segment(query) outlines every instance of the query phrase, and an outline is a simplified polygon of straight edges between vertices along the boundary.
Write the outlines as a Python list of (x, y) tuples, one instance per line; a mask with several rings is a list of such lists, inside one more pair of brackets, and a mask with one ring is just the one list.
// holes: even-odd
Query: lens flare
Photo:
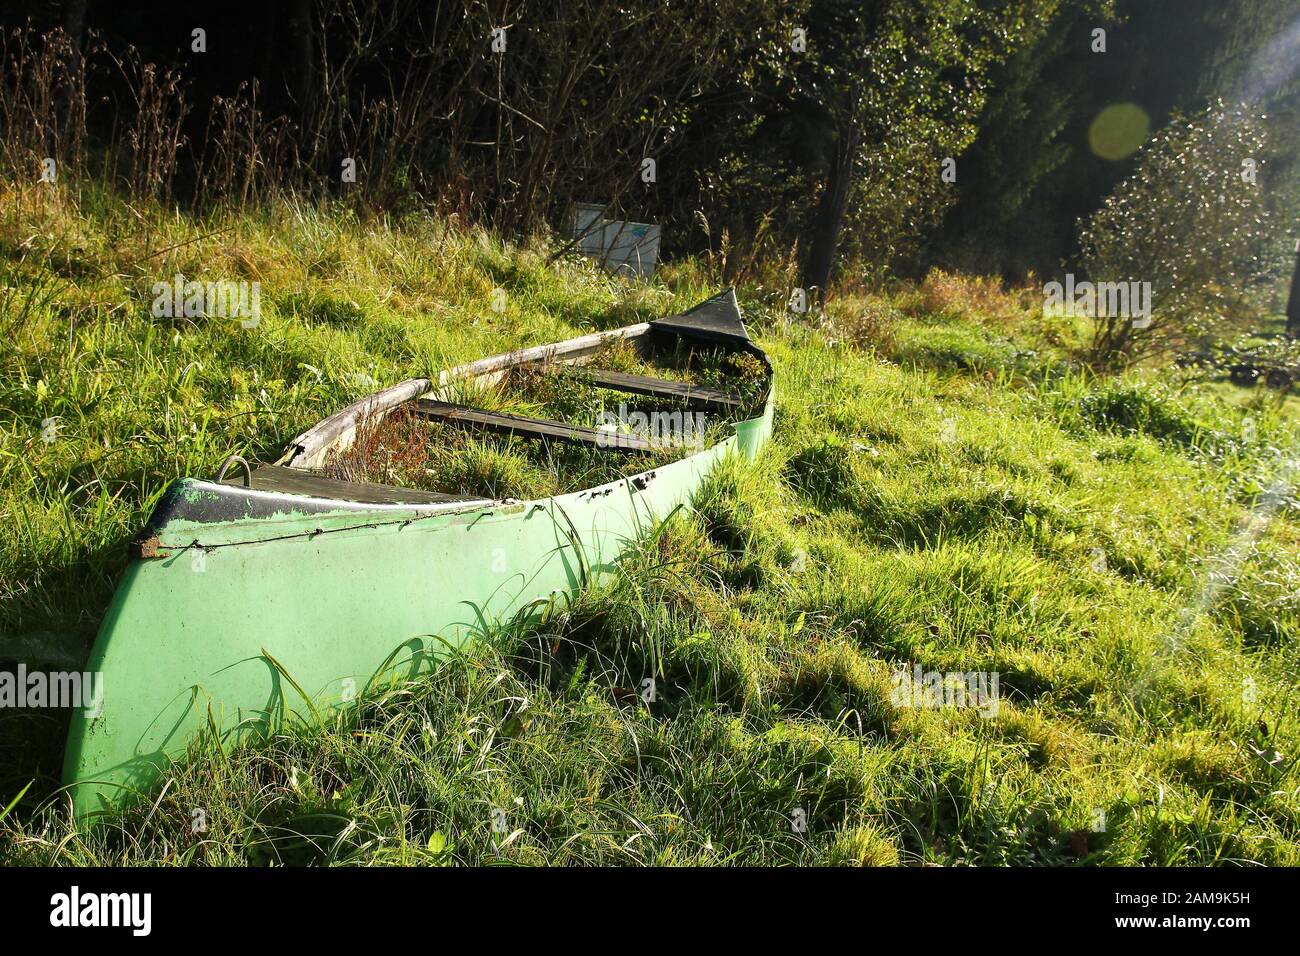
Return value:
[(1109, 105), (1093, 120), (1088, 133), (1089, 145), (1094, 154), (1106, 160), (1115, 161), (1124, 159), (1136, 152), (1145, 142), (1150, 132), (1150, 117), (1140, 106), (1130, 102)]

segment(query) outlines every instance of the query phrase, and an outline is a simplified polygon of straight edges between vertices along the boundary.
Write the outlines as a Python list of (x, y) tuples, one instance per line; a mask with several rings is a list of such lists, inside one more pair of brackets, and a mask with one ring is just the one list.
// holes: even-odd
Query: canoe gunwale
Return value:
[[(752, 342), (740, 318), (733, 290), (727, 290), (680, 316), (593, 333), (554, 343), (514, 350), (440, 371), (437, 386), (428, 378), (411, 378), (361, 398), (329, 416), (293, 439), (274, 466), (308, 472), (320, 466), (328, 455), (349, 447), (361, 420), (436, 396), (442, 402), (458, 383), (496, 381), (512, 368), (546, 361), (578, 366), (615, 340), (643, 340), (652, 335), (706, 342), (754, 355), (767, 371), (767, 402), (770, 406), (772, 369), (765, 352)], [(406, 489), (391, 484), (393, 502), (365, 501), (346, 497), (347, 483), (339, 482), (340, 495), (325, 497), (302, 491), (246, 488), (232, 480), (222, 483), (186, 478), (173, 483), (159, 500), (145, 528), (130, 545), (135, 558), (155, 558), (201, 542), (198, 537), (182, 543), (175, 536), (176, 528), (190, 534), (208, 524), (253, 519), (273, 525), (277, 516), (346, 512), (401, 517), (405, 520), (493, 508), (512, 503), (512, 499), (494, 499), (470, 496), (460, 500), (435, 503), (399, 500)], [(641, 487), (653, 478), (653, 470), (627, 475), (618, 481)], [(724, 308), (721, 320), (693, 316), (717, 304)], [(738, 419), (731, 423), (733, 439), (747, 423)], [(711, 453), (716, 444), (678, 460), (686, 460)]]
[[(767, 373), (769, 392), (773, 368), (764, 351), (752, 342), (740, 316), (733, 289), (727, 289), (681, 315), (635, 324), (547, 344), (514, 350), (439, 371), (436, 382), (427, 378), (411, 378), (364, 397), (337, 411), (293, 439), (275, 464), (295, 468), (322, 467), (330, 454), (342, 452), (352, 444), (358, 424), (374, 414), (384, 415), (401, 406), (423, 399), (444, 402), (451, 400), (455, 387), (469, 383), (481, 386), (495, 384), (508, 370), (531, 364), (552, 362), (580, 366), (611, 342), (621, 340), (642, 341), (652, 336), (688, 339), (719, 345), (748, 353), (760, 361)], [(709, 308), (721, 306), (725, 313), (720, 319), (709, 314)]]

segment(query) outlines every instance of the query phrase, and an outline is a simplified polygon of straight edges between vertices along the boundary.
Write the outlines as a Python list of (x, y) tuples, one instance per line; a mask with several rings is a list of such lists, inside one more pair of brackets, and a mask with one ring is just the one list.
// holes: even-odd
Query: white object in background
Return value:
[(628, 273), (645, 277), (653, 274), (657, 264), (661, 227), (655, 224), (608, 220), (602, 218), (603, 206), (599, 204), (580, 203), (576, 205), (574, 236), (579, 239), (579, 248), (585, 254), (597, 259), (607, 271)]

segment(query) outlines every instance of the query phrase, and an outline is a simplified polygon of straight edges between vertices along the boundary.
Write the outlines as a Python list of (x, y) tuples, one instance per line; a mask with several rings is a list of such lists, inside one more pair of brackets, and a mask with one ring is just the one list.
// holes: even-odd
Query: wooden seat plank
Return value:
[(615, 451), (633, 453), (650, 451), (654, 448), (649, 441), (633, 436), (506, 413), (489, 411), (456, 404), (424, 399), (412, 403), (416, 415), (426, 419), (481, 428), (498, 433), (558, 441)]
[(742, 403), (739, 397), (725, 392), (691, 383), (588, 367), (573, 367), (565, 370), (571, 376), (584, 379), (599, 387), (655, 397), (679, 400), (695, 406), (730, 412), (740, 407)]

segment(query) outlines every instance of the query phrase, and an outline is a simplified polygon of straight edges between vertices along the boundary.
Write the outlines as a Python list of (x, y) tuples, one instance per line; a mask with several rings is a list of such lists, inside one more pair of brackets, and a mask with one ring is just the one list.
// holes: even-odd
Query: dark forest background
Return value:
[[(205, 3), (8, 0), (4, 6), (6, 85), (0, 118), (9, 174), (54, 155), (65, 169), (101, 170), (122, 186), (192, 207), (248, 203), (287, 190), (349, 198), (370, 211), (396, 215), (424, 208), (490, 225), (513, 238), (565, 227), (575, 202), (596, 201), (629, 218), (664, 223), (666, 255), (711, 251), (737, 270), (765, 256), (795, 254), (806, 286), (875, 281), (940, 266), (1019, 279), (1056, 270), (1080, 254), (1080, 226), (1134, 170), (1144, 130), (1120, 130), (1123, 155), (1098, 156), (1089, 134), (1107, 106), (1135, 103), (1153, 131), (1219, 100), (1245, 104), (1271, 124), (1267, 154), (1258, 157), (1265, 190), (1287, 216), (1293, 216), (1296, 172), (1298, 0), (717, 0), (662, 0), (658, 3), (311, 0)], [(355, 183), (341, 173), (348, 158), (355, 163)]]

